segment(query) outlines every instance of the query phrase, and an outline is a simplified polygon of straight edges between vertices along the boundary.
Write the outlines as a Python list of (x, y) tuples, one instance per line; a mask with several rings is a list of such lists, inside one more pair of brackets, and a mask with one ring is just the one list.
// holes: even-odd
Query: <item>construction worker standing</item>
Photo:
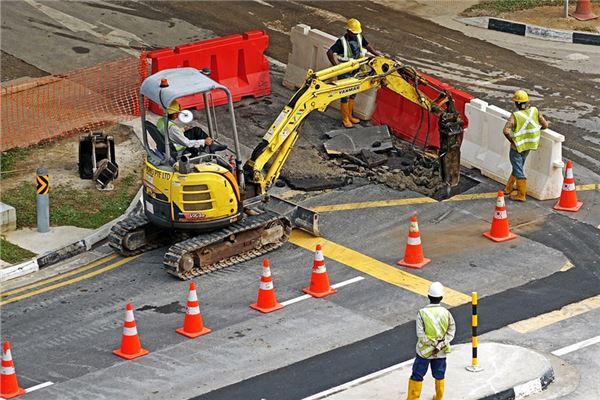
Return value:
[[(528, 94), (523, 90), (516, 90), (512, 99), (514, 101), (517, 111), (511, 114), (505, 125), (503, 132), (504, 135), (510, 143), (510, 148), (509, 157), (512, 167), (512, 172), (509, 178), (504, 192), (513, 200), (524, 202), (526, 200), (527, 186), (527, 181), (524, 171), (524, 164), (530, 151), (538, 149), (541, 133), (541, 129), (547, 129), (549, 125), (537, 108), (529, 105), (529, 101)], [(515, 183), (517, 187), (517, 191), (513, 191)]]
[(446, 354), (450, 352), (450, 344), (455, 334), (455, 322), (450, 312), (440, 305), (443, 296), (444, 286), (439, 282), (433, 282), (430, 286), (428, 291), (429, 305), (419, 310), (416, 323), (417, 342), (416, 347), (416, 354), (408, 387), (408, 395), (407, 400), (418, 400), (421, 393), (423, 379), (430, 365), (435, 382), (435, 395), (433, 400), (442, 400), (444, 393), (444, 384), (446, 365)]
[[(332, 65), (363, 57), (369, 52), (377, 56), (379, 52), (373, 48), (362, 34), (361, 24), (357, 19), (351, 18), (346, 22), (346, 33), (335, 42), (327, 52), (327, 56)], [(341, 99), (340, 108), (344, 127), (350, 128), (361, 120), (352, 116), (355, 94)], [(338, 79), (348, 78), (352, 74), (342, 74)]]

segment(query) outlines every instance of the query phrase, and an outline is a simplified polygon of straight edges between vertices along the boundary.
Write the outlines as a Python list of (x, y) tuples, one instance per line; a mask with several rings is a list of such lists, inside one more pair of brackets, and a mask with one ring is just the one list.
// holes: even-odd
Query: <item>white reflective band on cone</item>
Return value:
[(572, 168), (568, 168), (566, 171), (566, 178), (568, 179), (572, 179), (574, 178)]
[(2, 361), (12, 361), (12, 359), (11, 350), (9, 349), (5, 352), (3, 352), (2, 357)]
[(311, 272), (316, 273), (325, 273), (326, 271), (326, 267), (324, 266), (320, 266), (316, 268)]
[(14, 367), (2, 367), (1, 370), (1, 374), (4, 375), (8, 375), (15, 374), (15, 370)]
[(192, 290), (189, 292), (188, 301), (196, 301), (198, 300), (196, 291), (194, 290)]
[(137, 331), (136, 327), (124, 327), (123, 331), (123, 335), (126, 336), (133, 336), (137, 335)]
[(505, 207), (504, 195), (497, 198), (496, 208), (497, 207)]
[(419, 231), (418, 224), (417, 222), (413, 222), (411, 221), (410, 223), (409, 232), (417, 232)]
[(265, 277), (270, 277), (271, 275), (270, 268), (263, 268), (262, 276)]
[(494, 218), (497, 219), (506, 219), (507, 217), (507, 213), (504, 209), (503, 211), (496, 211), (495, 214)]
[(324, 259), (322, 252), (323, 251), (316, 251), (314, 260), (319, 261), (323, 261)]
[(420, 237), (415, 237), (417, 238), (412, 237), (408, 237), (407, 244), (412, 245), (420, 245), (421, 243)]
[(134, 319), (133, 310), (127, 310), (126, 312), (125, 321), (129, 322), (134, 321)]
[(189, 315), (193, 315), (200, 314), (199, 306), (191, 307), (188, 306), (186, 312)]
[(575, 184), (573, 183), (567, 183), (563, 185), (563, 190), (568, 191), (574, 191), (575, 189)]
[(273, 283), (271, 282), (260, 282), (260, 289), (263, 290), (272, 290), (273, 288)]

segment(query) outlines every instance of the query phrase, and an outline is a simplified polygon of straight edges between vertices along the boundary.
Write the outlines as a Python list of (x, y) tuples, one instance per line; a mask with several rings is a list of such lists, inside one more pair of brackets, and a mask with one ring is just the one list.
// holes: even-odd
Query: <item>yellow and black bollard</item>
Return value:
[(471, 372), (479, 372), (483, 370), (478, 364), (478, 339), (477, 330), (478, 324), (477, 303), (478, 301), (477, 292), (472, 292), (472, 364), (466, 367), (467, 370)]
[(37, 196), (36, 194), (37, 217), (37, 231), (41, 233), (46, 233), (50, 231), (49, 224), (49, 183), (48, 170), (42, 166), (36, 169), (36, 188)]

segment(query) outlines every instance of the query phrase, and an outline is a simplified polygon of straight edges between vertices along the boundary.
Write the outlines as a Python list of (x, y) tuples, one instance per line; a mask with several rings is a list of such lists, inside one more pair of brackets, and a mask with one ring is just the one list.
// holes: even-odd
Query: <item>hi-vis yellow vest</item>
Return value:
[[(355, 58), (352, 52), (349, 44), (345, 36), (341, 36), (340, 39), (343, 49), (343, 57), (338, 57), (343, 61), (348, 61)], [(367, 51), (363, 47), (362, 42), (362, 38), (361, 34), (357, 34), (357, 38), (360, 49), (360, 57), (364, 56), (365, 55)]]
[(541, 134), (541, 127), (539, 123), (539, 113), (537, 107), (529, 107), (529, 108), (515, 112), (513, 114), (515, 121), (515, 128), (511, 131), (511, 136), (516, 148), (519, 153), (528, 150), (535, 150), (538, 148)]
[[(425, 307), (418, 311), (424, 323), (424, 329), (426, 337), (435, 342), (437, 342), (445, 336), (449, 326), (449, 311), (443, 307), (440, 306), (436, 307)], [(434, 346), (423, 342), (420, 338), (417, 344), (418, 352), (423, 358), (430, 358), (434, 350)], [(443, 350), (448, 354), (451, 350), (450, 345), (447, 345)]]
[[(186, 147), (177, 143), (167, 134), (167, 138), (168, 137), (170, 142), (174, 145), (175, 149), (179, 152), (181, 152), (186, 149)], [(162, 118), (159, 118), (156, 125), (158, 130), (162, 133), (165, 134), (164, 123), (164, 118), (160, 117)], [(175, 123), (169, 120), (168, 125), (170, 127), (174, 125), (175, 125)], [(163, 150), (162, 148), (161, 151)]]

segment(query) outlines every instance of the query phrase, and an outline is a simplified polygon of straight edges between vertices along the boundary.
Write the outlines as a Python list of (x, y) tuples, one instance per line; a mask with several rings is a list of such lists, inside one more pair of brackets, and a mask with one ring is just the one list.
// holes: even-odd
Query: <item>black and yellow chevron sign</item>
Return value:
[(40, 194), (44, 195), (48, 194), (49, 190), (49, 179), (48, 175), (38, 175), (37, 178), (37, 193)]

